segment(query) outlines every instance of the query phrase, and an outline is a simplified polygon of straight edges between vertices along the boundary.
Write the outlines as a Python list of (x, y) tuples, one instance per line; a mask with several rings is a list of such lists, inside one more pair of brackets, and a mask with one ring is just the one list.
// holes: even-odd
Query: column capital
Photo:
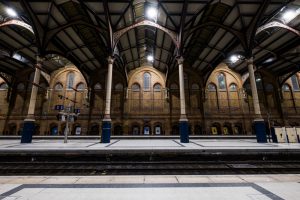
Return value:
[(176, 58), (179, 65), (182, 64), (183, 64), (184, 60), (185, 59), (181, 56), (180, 56), (176, 57)]
[(43, 62), (45, 59), (44, 57), (37, 55), (36, 56), (36, 62), (39, 63)]
[(108, 64), (113, 64), (115, 59), (113, 56), (108, 56), (107, 60), (108, 62)]
[(246, 61), (248, 65), (251, 64), (253, 64), (253, 59), (254, 61), (253, 57), (249, 57), (251, 58), (247, 58)]

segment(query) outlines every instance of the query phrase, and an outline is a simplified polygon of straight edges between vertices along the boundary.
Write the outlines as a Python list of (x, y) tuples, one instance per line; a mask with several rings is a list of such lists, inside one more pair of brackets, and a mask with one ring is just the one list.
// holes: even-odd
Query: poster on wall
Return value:
[(75, 135), (80, 135), (81, 133), (81, 127), (76, 127), (75, 131)]
[(160, 135), (161, 133), (161, 128), (159, 127), (155, 127), (155, 133), (156, 135)]
[(150, 128), (148, 127), (144, 127), (144, 135), (149, 135), (150, 133)]
[(217, 127), (211, 127), (211, 130), (213, 135), (217, 135), (218, 134)]

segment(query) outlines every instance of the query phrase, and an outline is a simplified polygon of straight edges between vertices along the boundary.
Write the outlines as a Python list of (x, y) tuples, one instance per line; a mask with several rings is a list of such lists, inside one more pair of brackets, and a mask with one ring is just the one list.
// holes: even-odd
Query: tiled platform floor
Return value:
[(207, 176), (106, 176), (98, 176), (74, 177), (68, 176), (52, 177), (36, 176), (10, 177), (0, 176), (0, 199), (11, 200), (45, 200), (49, 199), (54, 200), (97, 200), (101, 199), (112, 200), (153, 200), (192, 200), (207, 199), (212, 200), (216, 199), (229, 200), (240, 200), (244, 199), (252, 200), (257, 199), (261, 200), (274, 199), (283, 199), (300, 200), (300, 175), (294, 174), (286, 174), (284, 175), (229, 175)]
[(131, 140), (129, 139), (113, 140), (108, 144), (103, 144), (96, 140), (69, 140), (67, 144), (63, 143), (63, 140), (35, 140), (29, 144), (20, 144), (20, 140), (0, 140), (0, 151), (11, 151), (15, 150), (18, 151), (23, 150), (21, 151), (31, 150), (38, 151), (49, 150), (47, 151), (56, 150), (64, 150), (68, 151), (77, 150), (124, 150), (154, 150), (152, 149), (161, 150), (196, 150), (229, 149), (241, 149), (245, 150), (250, 149), (261, 149), (270, 150), (274, 149), (293, 150), (297, 149), (300, 150), (300, 143), (257, 143), (256, 140), (248, 139), (228, 139), (224, 140), (220, 139), (196, 139), (190, 140), (190, 143), (180, 143), (179, 140), (173, 139), (137, 139)]

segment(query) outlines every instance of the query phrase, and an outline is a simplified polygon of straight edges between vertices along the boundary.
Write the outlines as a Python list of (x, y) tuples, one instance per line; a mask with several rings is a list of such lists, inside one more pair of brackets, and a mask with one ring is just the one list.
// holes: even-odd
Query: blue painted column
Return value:
[(112, 75), (114, 59), (113, 57), (109, 56), (107, 60), (108, 60), (108, 69), (106, 85), (106, 95), (105, 110), (104, 117), (102, 123), (102, 128), (101, 143), (110, 143), (111, 131), (111, 118), (110, 114), (111, 106), (111, 98), (112, 80)]
[(184, 84), (183, 65), (184, 60), (183, 57), (178, 57), (177, 60), (179, 67), (179, 78), (180, 96), (180, 117), (179, 124), (180, 142), (183, 143), (189, 143), (189, 135), (188, 120), (186, 114), (185, 99)]
[(252, 57), (248, 59), (247, 58), (248, 69), (250, 82), (253, 100), (254, 112), (255, 114), (254, 127), (257, 140), (258, 143), (267, 143), (266, 128), (266, 126), (263, 118), (262, 117), (260, 108), (258, 95), (257, 90), (255, 77), (253, 63), (253, 59)]
[(37, 97), (38, 89), (37, 85), (39, 85), (40, 75), (41, 74), (42, 60), (38, 55), (37, 57), (37, 63), (35, 68), (35, 72), (33, 81), (32, 85), (31, 95), (29, 105), (28, 112), (26, 117), (24, 121), (24, 124), (22, 132), (21, 143), (31, 143), (32, 141), (32, 135), (34, 134), (35, 126), (35, 119), (34, 115), (36, 102)]

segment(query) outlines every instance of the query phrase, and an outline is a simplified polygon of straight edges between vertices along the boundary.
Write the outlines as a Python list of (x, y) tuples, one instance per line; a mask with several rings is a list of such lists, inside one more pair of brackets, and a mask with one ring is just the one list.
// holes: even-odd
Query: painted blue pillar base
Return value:
[(266, 126), (264, 120), (254, 120), (254, 124), (255, 132), (258, 144), (259, 143), (267, 143), (266, 128)]
[(24, 121), (23, 129), (22, 132), (21, 143), (31, 143), (32, 141), (32, 136), (34, 133), (35, 128), (35, 124), (34, 121)]
[(179, 124), (180, 140), (181, 143), (189, 143), (189, 132), (188, 121), (180, 121)]
[(102, 130), (101, 143), (110, 143), (111, 131), (111, 122), (109, 121), (103, 121), (102, 124)]

